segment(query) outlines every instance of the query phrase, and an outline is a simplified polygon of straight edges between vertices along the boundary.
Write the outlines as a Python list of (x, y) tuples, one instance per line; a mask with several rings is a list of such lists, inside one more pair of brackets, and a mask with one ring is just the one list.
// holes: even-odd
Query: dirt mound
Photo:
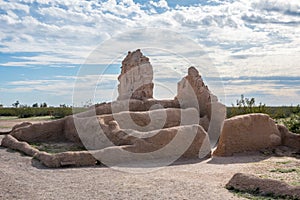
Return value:
[(230, 190), (236, 190), (253, 194), (258, 194), (263, 196), (267, 196), (283, 198), (288, 199), (300, 199), (300, 186), (291, 186), (283, 182), (275, 180), (269, 179), (263, 179), (252, 175), (240, 173), (236, 173), (226, 185), (226, 188)]

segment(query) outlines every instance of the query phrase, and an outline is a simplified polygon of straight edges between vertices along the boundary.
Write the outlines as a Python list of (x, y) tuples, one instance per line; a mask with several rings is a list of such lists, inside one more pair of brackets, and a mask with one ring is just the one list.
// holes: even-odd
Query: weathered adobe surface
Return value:
[(153, 98), (153, 89), (154, 85), (152, 81), (153, 79), (153, 70), (148, 57), (144, 56), (139, 49), (133, 52), (128, 52), (128, 54), (122, 62), (121, 73), (118, 78), (119, 82), (118, 89), (119, 95), (118, 100), (131, 99), (146, 99)]
[[(143, 132), (132, 130), (129, 136), (125, 130), (121, 129), (119, 125), (116, 121), (107, 119), (107, 116), (99, 117), (99, 122), (109, 140), (115, 144), (109, 148), (105, 148), (92, 153), (88, 151), (72, 152), (59, 153), (54, 155), (39, 151), (28, 144), (29, 140), (28, 133), (30, 133), (30, 129), (24, 127), (27, 142), (18, 141), (24, 139), (19, 137), (18, 140), (12, 135), (7, 135), (2, 141), (2, 146), (21, 151), (39, 160), (45, 165), (49, 167), (60, 167), (65, 165), (82, 166), (94, 165), (97, 163), (92, 154), (97, 153), (97, 158), (102, 157), (106, 159), (111, 155), (112, 155), (110, 162), (126, 162), (135, 160), (139, 157), (126, 158), (120, 157), (114, 153), (119, 150), (123, 150), (135, 153), (144, 153), (156, 151), (162, 148), (173, 140), (175, 136), (180, 138), (179, 141), (183, 141), (188, 135), (186, 134), (196, 134), (191, 136), (193, 138), (182, 155), (177, 155), (174, 148), (174, 152), (170, 151), (154, 155), (149, 153), (149, 159), (160, 159), (165, 157), (176, 156), (183, 158), (198, 158), (200, 153), (204, 156), (210, 155), (210, 147), (208, 136), (205, 130), (199, 125), (187, 125), (164, 128), (159, 131), (155, 130)], [(170, 114), (179, 110), (169, 110)], [(18, 134), (22, 128), (21, 126), (17, 131)], [(180, 142), (176, 146), (177, 149), (182, 142)], [(40, 133), (35, 126), (34, 130)], [(107, 123), (103, 122), (105, 117), (107, 121)], [(89, 122), (84, 119), (85, 124)], [(201, 149), (203, 146), (209, 148)], [(91, 137), (90, 139), (94, 141), (95, 139)], [(32, 137), (36, 143), (35, 137)], [(46, 137), (46, 141), (49, 142), (49, 141)], [(95, 127), (89, 127), (93, 129)], [(43, 142), (40, 139), (39, 142)]]
[(205, 85), (201, 76), (198, 71), (195, 67), (190, 67), (188, 70), (188, 75), (183, 78), (178, 84), (177, 92), (177, 96), (174, 98), (179, 101), (182, 108), (191, 107), (196, 107), (199, 111), (201, 117), (206, 116), (210, 118), (211, 114), (211, 104), (218, 101), (217, 97), (210, 92), (207, 85)]
[(255, 151), (267, 148), (273, 148), (279, 146), (285, 146), (300, 150), (300, 135), (289, 132), (287, 128), (281, 125), (276, 125), (272, 118), (265, 114), (249, 114), (245, 115), (242, 115), (230, 118), (225, 120), (223, 128), (220, 137), (218, 145), (216, 149), (213, 154), (216, 156), (230, 156), (236, 153), (248, 151)]
[[(105, 157), (120, 149), (133, 152), (149, 152), (157, 150), (170, 142), (177, 133), (179, 128), (186, 124), (181, 124), (181, 116), (194, 116), (190, 113), (197, 112), (194, 108), (184, 109), (178, 109), (170, 108), (141, 112), (132, 112), (126, 111), (115, 114), (114, 116), (110, 114), (102, 115), (96, 117), (101, 127), (106, 135), (117, 147), (111, 147), (101, 151), (98, 155)], [(250, 114), (236, 117), (226, 120), (222, 132), (216, 151), (214, 153), (215, 156), (229, 156), (235, 153), (258, 150), (270, 147), (275, 147), (281, 145), (299, 149), (299, 136), (288, 131), (284, 126), (276, 125), (272, 119), (266, 115), (262, 114)], [(19, 150), (31, 156), (38, 152), (26, 143), (15, 140), (30, 142), (69, 141), (82, 145), (81, 141), (76, 131), (74, 124), (74, 118), (71, 116), (64, 119), (40, 124), (23, 123), (14, 127), (10, 135), (4, 138), (1, 145), (3, 146)], [(53, 167), (63, 166), (65, 164), (71, 164), (75, 166), (83, 166), (97, 163), (93, 161), (91, 164), (91, 159), (85, 162), (76, 161), (76, 156), (79, 153), (70, 152), (70, 154), (61, 154), (52, 159), (48, 158), (54, 155), (42, 154), (37, 154), (35, 157), (43, 162), (46, 166)], [(191, 157), (196, 158), (200, 148), (203, 144), (206, 132), (204, 129), (195, 139), (189, 150), (189, 153), (185, 153), (182, 157)], [(159, 120), (156, 116), (161, 116), (161, 112), (172, 117), (166, 117), (167, 121), (163, 123), (162, 131), (156, 132), (158, 123), (153, 123), (153, 126), (142, 126), (149, 124), (151, 112), (154, 119)], [(130, 130), (131, 136), (127, 134), (129, 124), (125, 122), (129, 114), (133, 121), (137, 126), (134, 130)], [(66, 161), (61, 157), (64, 155), (71, 158), (74, 154), (74, 162)], [(88, 124), (89, 122), (88, 118), (80, 118), (82, 122)], [(197, 123), (190, 119), (190, 125)], [(140, 139), (142, 134), (144, 139)], [(87, 151), (85, 155), (90, 155)], [(60, 165), (57, 164), (60, 159)], [(121, 160), (122, 158), (114, 158)], [(152, 133), (154, 136), (150, 137)], [(136, 135), (137, 137), (131, 135)]]
[[(135, 136), (139, 134), (145, 136), (143, 139), (126, 135), (116, 125), (111, 131), (116, 135), (112, 135), (111, 141), (115, 141), (117, 145), (121, 142), (121, 146), (113, 146), (94, 152), (96, 156), (101, 158), (105, 164), (109, 164), (110, 167), (122, 163), (130, 162), (141, 163), (146, 160), (160, 160), (168, 159), (173, 157), (178, 158), (203, 158), (210, 155), (211, 150), (208, 136), (205, 130), (201, 126), (194, 124), (196, 125), (187, 125), (178, 127), (174, 127), (162, 129), (157, 133), (156, 131), (145, 132), (133, 131)], [(122, 150), (126, 150), (122, 152), (127, 152), (138, 153), (133, 156), (128, 157), (121, 152)], [(167, 145), (174, 141), (176, 140), (172, 148), (163, 148)], [(140, 156), (138, 155), (141, 153), (147, 153)], [(188, 139), (193, 138), (192, 141)]]

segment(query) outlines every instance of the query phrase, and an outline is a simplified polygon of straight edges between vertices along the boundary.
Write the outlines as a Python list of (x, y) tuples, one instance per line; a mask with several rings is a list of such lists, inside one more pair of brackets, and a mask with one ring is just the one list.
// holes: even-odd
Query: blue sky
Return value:
[[(83, 94), (81, 99), (76, 103), (109, 101), (115, 98), (120, 62), (127, 52), (136, 49), (129, 49), (139, 45), (144, 48), (148, 47), (147, 39), (137, 31), (149, 28), (160, 30), (168, 30), (170, 34), (176, 33), (176, 37), (162, 34), (157, 36), (162, 46), (160, 51), (142, 50), (150, 59), (154, 67), (156, 85), (155, 98), (172, 98), (176, 92), (176, 82), (185, 75), (188, 64), (174, 54), (167, 54), (166, 51), (175, 51), (183, 44), (185, 51), (182, 56), (193, 55), (200, 59), (203, 54), (211, 60), (209, 65), (199, 67), (201, 73), (214, 93), (221, 94), (220, 100), (229, 105), (243, 94), (247, 97), (255, 97), (258, 102), (262, 102), (268, 105), (296, 105), (300, 103), (300, 2), (296, 0), (235, 0), (223, 0), (197, 1), (193, 0), (177, 1), (155, 0), (150, 1), (140, 0), (77, 1), (73, 0), (1, 0), (0, 5), (0, 103), (9, 106), (17, 100), (22, 104), (31, 105), (36, 102), (46, 102), (50, 105), (69, 104), (74, 103), (72, 98), (75, 82), (79, 83), (80, 90), (91, 89), (95, 92), (93, 97)], [(102, 52), (95, 63), (87, 64), (96, 48)], [(197, 51), (183, 42), (188, 38), (201, 47), (201, 51)], [(207, 73), (210, 67), (214, 67), (214, 75)], [(171, 37), (174, 41), (178, 38), (178, 44), (171, 43)], [(82, 66), (89, 68), (83, 74)], [(117, 57), (113, 60), (107, 60), (105, 56), (112, 58)], [(97, 82), (96, 86), (89, 83)], [(138, 40), (135, 45), (130, 44)]]

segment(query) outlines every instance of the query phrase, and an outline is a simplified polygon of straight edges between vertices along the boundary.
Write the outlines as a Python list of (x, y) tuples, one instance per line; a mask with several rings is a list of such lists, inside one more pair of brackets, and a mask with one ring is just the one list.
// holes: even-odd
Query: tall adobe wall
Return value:
[(128, 52), (128, 54), (122, 62), (121, 73), (117, 80), (119, 80), (118, 91), (119, 93), (118, 100), (137, 99), (141, 100), (146, 99), (153, 98), (153, 89), (154, 85), (152, 81), (153, 81), (153, 71), (152, 66), (149, 61), (149, 58), (145, 56), (141, 53), (140, 49), (133, 52)]
[(204, 83), (202, 78), (198, 71), (195, 67), (190, 67), (188, 70), (188, 75), (184, 77), (181, 81), (178, 82), (177, 89), (177, 96), (174, 98), (179, 101), (182, 108), (194, 107), (198, 109), (201, 117), (206, 116), (210, 117), (211, 115), (211, 107), (212, 103), (217, 102), (218, 100), (216, 96), (212, 94), (205, 83)]

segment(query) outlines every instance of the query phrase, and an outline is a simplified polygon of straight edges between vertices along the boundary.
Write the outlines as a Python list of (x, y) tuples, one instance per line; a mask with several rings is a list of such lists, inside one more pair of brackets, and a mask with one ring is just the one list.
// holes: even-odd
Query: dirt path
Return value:
[(31, 157), (24, 156), (18, 153), (0, 147), (0, 199), (100, 199), (239, 199), (223, 187), (235, 172), (248, 172), (252, 166), (246, 163), (262, 159), (258, 156), (222, 158), (216, 158), (196, 163), (168, 166), (159, 170), (150, 173), (136, 174), (121, 172), (109, 168), (103, 167), (71, 168), (55, 169), (47, 169), (32, 161)]
[(1, 117), (0, 115), (0, 132), (9, 131), (10, 131), (12, 127), (16, 125), (26, 121), (26, 122), (37, 123), (51, 121), (51, 118), (49, 116), (41, 117), (22, 118), (12, 117)]

